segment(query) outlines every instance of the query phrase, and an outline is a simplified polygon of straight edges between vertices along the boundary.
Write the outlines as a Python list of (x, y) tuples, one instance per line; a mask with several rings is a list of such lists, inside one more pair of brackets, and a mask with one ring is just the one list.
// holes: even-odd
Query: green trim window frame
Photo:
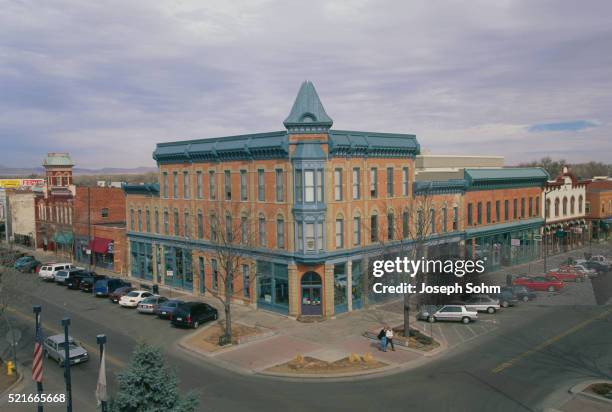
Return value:
[(377, 198), (378, 194), (378, 172), (377, 174), (378, 169), (376, 167), (372, 167), (370, 170), (370, 198), (374, 199)]
[(145, 224), (146, 232), (149, 233), (151, 232), (151, 218), (150, 209), (147, 207), (145, 211)]
[(508, 221), (509, 219), (509, 200), (505, 199), (507, 200), (504, 200), (504, 221)]
[(165, 276), (165, 284), (174, 287), (191, 291), (193, 290), (193, 258), (191, 250), (177, 247), (164, 246), (164, 252), (166, 272), (170, 270), (173, 272), (173, 276)]
[(513, 200), (513, 219), (517, 219), (518, 217), (518, 200), (519, 199), (515, 198)]
[(184, 199), (190, 199), (190, 179), (189, 172), (184, 170), (183, 175), (183, 195)]
[(486, 223), (489, 224), (491, 223), (491, 210), (492, 206), (491, 201), (487, 201), (486, 204)]
[(158, 208), (155, 208), (154, 213), (154, 223), (155, 233), (159, 234), (160, 233), (159, 230), (160, 226), (159, 225), (159, 212)]
[(231, 200), (232, 197), (231, 172), (230, 170), (225, 170), (224, 173), (224, 196), (225, 200)]
[(473, 205), (472, 203), (468, 203), (467, 208), (467, 224), (468, 226), (472, 226), (473, 224)]
[(353, 246), (357, 246), (361, 244), (361, 217), (357, 216), (353, 218)]
[(169, 214), (168, 209), (165, 208), (163, 212), (163, 216), (164, 222), (163, 220), (164, 228), (164, 233), (165, 235), (169, 235)]
[(353, 200), (359, 200), (361, 197), (361, 179), (360, 168), (353, 168), (352, 177), (352, 196)]
[(168, 174), (165, 170), (163, 173), (162, 171), (162, 197), (164, 198), (168, 198)]
[(363, 297), (363, 266), (361, 260), (353, 260), (352, 263), (351, 273), (352, 283), (351, 281), (352, 286), (351, 290), (352, 298), (352, 308), (354, 311), (363, 307), (362, 295)]
[(275, 170), (275, 183), (276, 201), (279, 202), (283, 202), (284, 200), (284, 176), (283, 169), (279, 169), (281, 168)]
[(214, 170), (210, 170), (209, 173), (209, 199), (211, 200), (215, 200), (216, 198), (216, 174)]
[(173, 198), (176, 199), (178, 198), (178, 186), (179, 184), (178, 173), (179, 172), (175, 171), (173, 173)]
[(283, 218), (282, 217), (278, 217), (276, 223), (276, 230), (277, 248), (280, 249), (285, 249), (285, 223)]
[(179, 231), (180, 223), (179, 214), (178, 209), (175, 208), (173, 211), (173, 235), (175, 236), (179, 236), (180, 234), (180, 229)]
[(265, 180), (264, 169), (258, 169), (257, 172), (257, 178), (258, 186), (257, 184), (258, 194), (258, 201), (265, 201)]
[(257, 260), (256, 264), (257, 294), (257, 306), (262, 309), (269, 310), (284, 314), (288, 314), (289, 298), (288, 267), (286, 264), (273, 263), (268, 261)]
[(480, 225), (482, 224), (482, 202), (478, 202), (477, 205), (477, 224)]
[(240, 196), (242, 201), (247, 201), (248, 199), (248, 192), (247, 175), (247, 171), (245, 170), (240, 170)]
[(153, 262), (152, 245), (148, 243), (132, 241), (130, 243), (130, 250), (131, 276), (139, 278), (153, 280)]
[(198, 239), (203, 239), (204, 235), (204, 226), (203, 213), (201, 209), (199, 209), (197, 213), (197, 233)]
[(344, 219), (340, 218), (337, 218), (335, 222), (335, 237), (336, 249), (340, 249), (344, 248)]
[(394, 195), (394, 182), (393, 167), (389, 167), (386, 169), (387, 185), (387, 197), (393, 197)]
[(203, 197), (203, 187), (202, 189), (203, 182), (203, 178), (202, 171), (197, 171), (196, 174), (196, 198), (198, 199), (202, 199)]
[(402, 170), (402, 196), (408, 196), (409, 192), (408, 190), (409, 188), (409, 168), (405, 166)]
[(342, 201), (343, 199), (343, 178), (342, 173), (343, 175), (343, 170), (340, 168), (336, 168), (334, 171), (334, 200), (337, 201)]

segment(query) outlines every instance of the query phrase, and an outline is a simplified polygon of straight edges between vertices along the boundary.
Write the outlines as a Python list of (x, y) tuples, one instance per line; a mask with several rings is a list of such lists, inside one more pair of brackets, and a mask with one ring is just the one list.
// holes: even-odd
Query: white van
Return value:
[(74, 268), (74, 265), (67, 263), (54, 263), (50, 264), (46, 264), (42, 265), (39, 271), (38, 276), (43, 280), (49, 281), (53, 281), (57, 272), (61, 270), (70, 269)]

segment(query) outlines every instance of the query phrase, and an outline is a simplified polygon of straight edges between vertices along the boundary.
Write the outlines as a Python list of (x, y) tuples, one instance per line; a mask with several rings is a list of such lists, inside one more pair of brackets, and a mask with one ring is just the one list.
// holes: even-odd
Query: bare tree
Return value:
[[(232, 320), (231, 303), (233, 298), (236, 294), (253, 285), (256, 277), (255, 264), (250, 253), (255, 244), (252, 228), (254, 224), (248, 211), (238, 211), (238, 204), (230, 204), (218, 202), (216, 207), (211, 211), (209, 217), (211, 242), (213, 246), (211, 257), (216, 263), (217, 268), (213, 267), (213, 276), (218, 280), (218, 293), (212, 293), (223, 304), (225, 315), (225, 332), (220, 343), (225, 344), (231, 343), (232, 335)], [(242, 282), (234, 282), (241, 273), (244, 265), (248, 266), (249, 278), (248, 286)]]

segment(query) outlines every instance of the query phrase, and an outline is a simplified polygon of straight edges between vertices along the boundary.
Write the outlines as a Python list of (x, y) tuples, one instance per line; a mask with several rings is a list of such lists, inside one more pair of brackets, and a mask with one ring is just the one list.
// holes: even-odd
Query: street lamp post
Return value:
[(67, 412), (72, 412), (72, 398), (71, 385), (70, 364), (69, 341), (69, 332), (70, 318), (64, 317), (61, 322), (64, 329), (64, 351), (65, 355), (64, 364), (65, 369), (64, 372), (67, 398)]
[[(106, 339), (106, 335), (102, 334), (98, 335), (97, 335), (96, 339), (99, 346), (100, 352), (100, 363), (102, 362), (104, 350), (105, 350)], [(106, 400), (102, 400), (100, 401), (101, 405), (101, 411), (103, 412), (107, 412), (107, 402)]]
[[(38, 336), (40, 325), (40, 320), (41, 306), (39, 305), (34, 305), (33, 307), (33, 311), (35, 315), (35, 322), (36, 332), (37, 336)], [(37, 390), (40, 396), (41, 395), (43, 394), (43, 385), (42, 381), (38, 382), (37, 380)], [(38, 412), (42, 412), (43, 410), (43, 406), (41, 402), (39, 402), (37, 408)]]

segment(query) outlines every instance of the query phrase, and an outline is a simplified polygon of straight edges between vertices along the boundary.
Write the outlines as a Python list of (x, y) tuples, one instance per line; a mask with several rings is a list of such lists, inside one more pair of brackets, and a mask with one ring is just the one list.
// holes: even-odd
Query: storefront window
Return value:
[(351, 272), (352, 282), (351, 281), (352, 289), (351, 291), (352, 295), (352, 308), (357, 309), (361, 308), (363, 304), (362, 300), (363, 288), (362, 265), (362, 260), (356, 260), (352, 262), (352, 268)]
[(288, 279), (288, 269), (287, 265), (261, 261), (257, 261), (257, 276), (258, 290), (257, 294), (258, 304), (261, 308), (267, 309), (282, 313), (288, 313), (289, 292)]
[(347, 301), (347, 281), (346, 266), (345, 262), (340, 264), (334, 264), (334, 299), (335, 313), (340, 313), (344, 312), (348, 310)]

